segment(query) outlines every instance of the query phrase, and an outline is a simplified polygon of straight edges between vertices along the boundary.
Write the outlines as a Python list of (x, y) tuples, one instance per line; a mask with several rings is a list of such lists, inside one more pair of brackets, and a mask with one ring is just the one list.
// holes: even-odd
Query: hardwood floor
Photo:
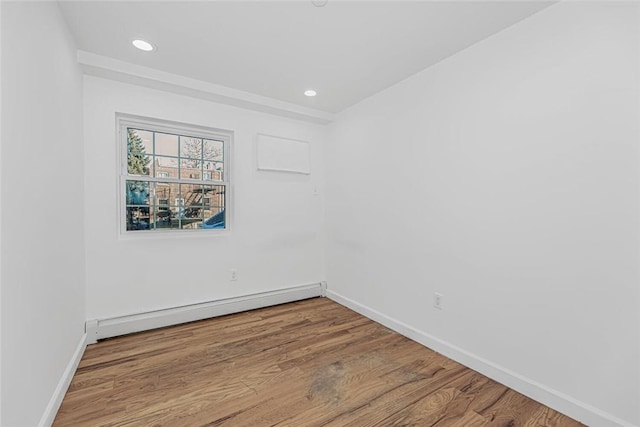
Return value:
[(501, 426), (554, 427), (577, 426), (581, 424), (473, 371), (325, 298), (309, 300), (106, 340), (88, 347), (57, 415), (53, 426), (322, 426), (385, 426), (492, 427)]

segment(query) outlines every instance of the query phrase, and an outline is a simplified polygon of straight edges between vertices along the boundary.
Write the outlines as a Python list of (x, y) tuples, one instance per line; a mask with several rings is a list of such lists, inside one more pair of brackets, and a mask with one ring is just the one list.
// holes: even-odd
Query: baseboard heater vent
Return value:
[(326, 295), (326, 283), (318, 283), (224, 299), (183, 306), (164, 309), (149, 312), (102, 319), (88, 320), (85, 325), (87, 336), (87, 344), (91, 344), (103, 339), (168, 326), (261, 308)]

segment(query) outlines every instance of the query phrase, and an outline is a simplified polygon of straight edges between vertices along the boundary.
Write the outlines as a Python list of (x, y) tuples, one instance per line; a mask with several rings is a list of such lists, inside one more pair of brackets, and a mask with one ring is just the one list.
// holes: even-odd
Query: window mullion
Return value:
[(155, 162), (156, 150), (156, 132), (152, 132), (152, 153), (151, 157), (152, 163), (152, 170), (150, 175), (154, 177), (156, 176), (155, 166), (156, 160)]

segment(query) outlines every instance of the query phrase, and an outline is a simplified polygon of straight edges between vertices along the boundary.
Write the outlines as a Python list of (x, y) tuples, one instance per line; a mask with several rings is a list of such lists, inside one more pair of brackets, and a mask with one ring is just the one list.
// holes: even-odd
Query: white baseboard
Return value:
[(404, 323), (328, 289), (325, 293), (327, 297), (411, 339), (460, 363), (541, 403), (581, 422), (589, 426), (598, 427), (638, 427), (592, 406), (507, 369), (438, 338), (418, 330)]
[(74, 353), (57, 385), (55, 390), (37, 427), (50, 427), (53, 423), (56, 415), (59, 409), (83, 355), (87, 344), (87, 335), (83, 333)]
[(94, 343), (101, 339), (168, 326), (230, 314), (316, 297), (323, 296), (324, 291), (322, 283), (312, 284), (266, 292), (178, 307), (163, 309), (155, 311), (103, 319), (95, 319), (86, 321), (86, 330), (89, 344)]

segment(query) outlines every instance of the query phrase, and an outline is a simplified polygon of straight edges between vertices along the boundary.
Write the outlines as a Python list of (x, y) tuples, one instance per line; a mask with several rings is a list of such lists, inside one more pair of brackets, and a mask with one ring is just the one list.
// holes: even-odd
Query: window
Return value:
[(145, 234), (156, 232), (184, 230), (199, 231), (228, 228), (229, 178), (229, 145), (233, 134), (229, 132), (188, 125), (127, 116), (119, 116), (121, 156), (121, 231), (126, 233)]

